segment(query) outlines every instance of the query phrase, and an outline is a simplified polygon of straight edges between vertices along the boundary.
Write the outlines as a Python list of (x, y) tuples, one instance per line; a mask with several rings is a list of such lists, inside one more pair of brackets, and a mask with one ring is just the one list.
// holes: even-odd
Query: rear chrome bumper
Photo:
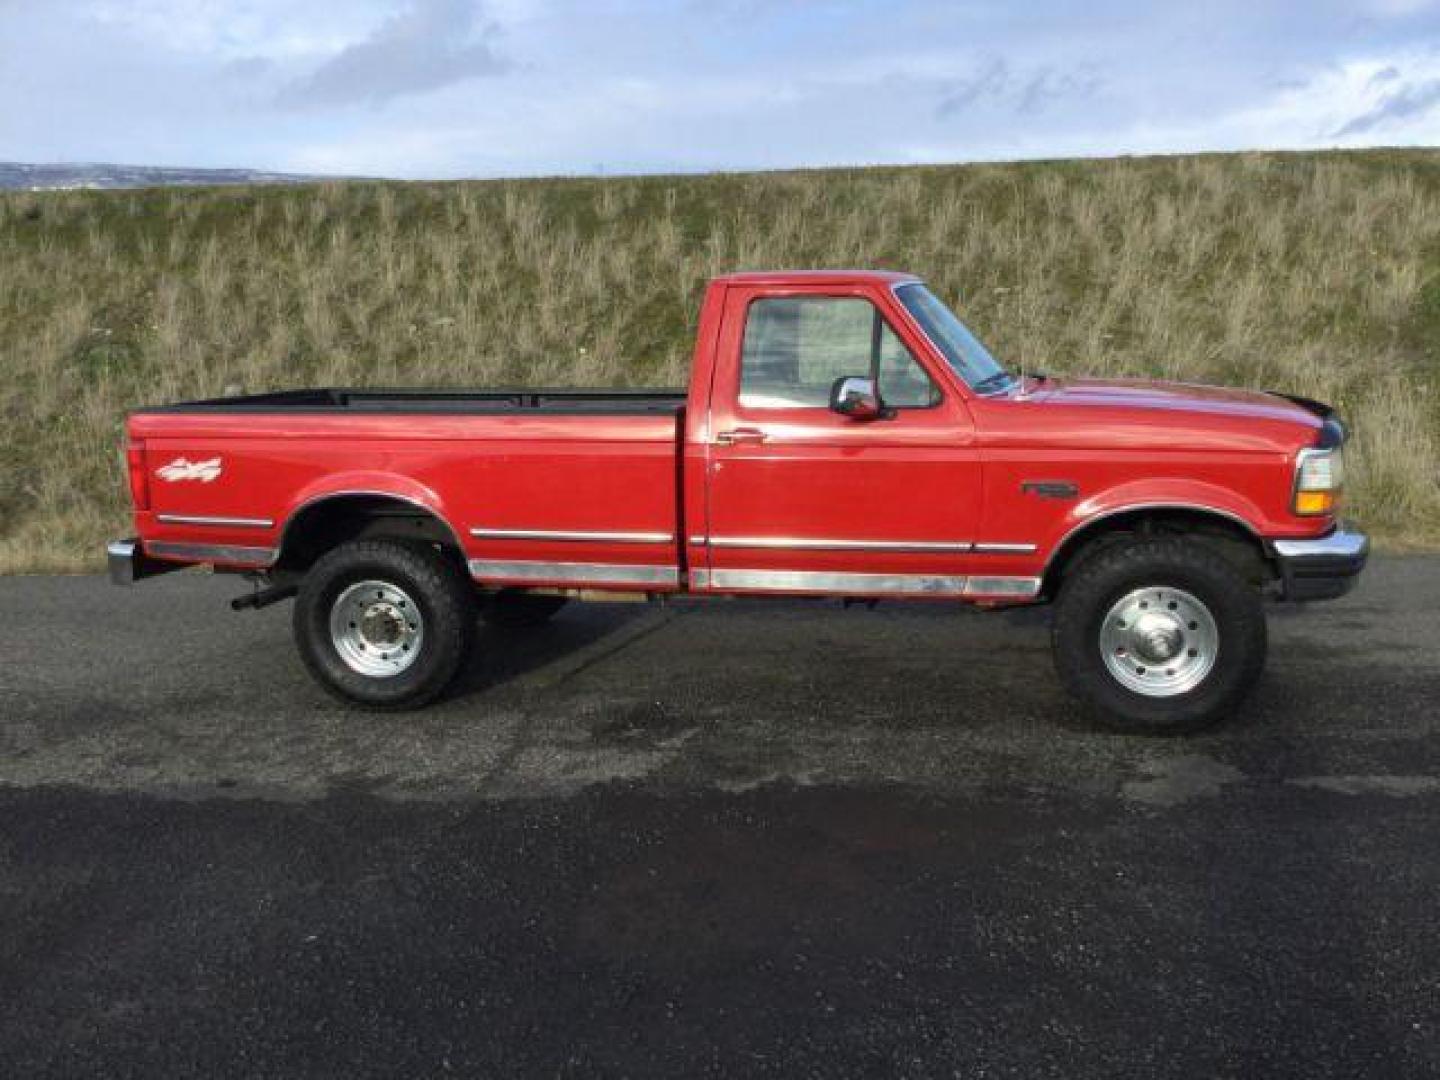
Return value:
[(137, 537), (112, 541), (107, 545), (107, 560), (110, 578), (115, 585), (129, 585), (144, 579), (184, 568), (184, 564), (153, 559), (146, 556)]
[(1370, 542), (1368, 536), (1343, 521), (1331, 533), (1316, 539), (1273, 541), (1270, 546), (1280, 570), (1283, 599), (1296, 601), (1330, 599), (1344, 595), (1352, 588), (1365, 566), (1369, 554)]

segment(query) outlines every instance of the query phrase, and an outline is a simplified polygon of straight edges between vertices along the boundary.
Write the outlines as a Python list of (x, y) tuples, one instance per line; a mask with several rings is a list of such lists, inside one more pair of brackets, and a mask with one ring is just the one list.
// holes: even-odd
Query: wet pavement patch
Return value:
[(695, 729), (694, 723), (658, 702), (644, 702), (607, 708), (603, 714), (587, 721), (587, 725), (592, 741), (601, 745), (646, 748), (663, 748), (681, 736)]

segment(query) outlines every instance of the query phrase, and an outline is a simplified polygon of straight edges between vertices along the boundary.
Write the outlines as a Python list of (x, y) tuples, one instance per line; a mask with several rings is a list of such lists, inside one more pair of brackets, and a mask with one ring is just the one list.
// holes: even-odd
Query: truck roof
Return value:
[(915, 275), (903, 272), (879, 270), (805, 270), (801, 271), (752, 271), (718, 275), (714, 281), (730, 284), (773, 286), (791, 284), (867, 284), (890, 285), (921, 280)]

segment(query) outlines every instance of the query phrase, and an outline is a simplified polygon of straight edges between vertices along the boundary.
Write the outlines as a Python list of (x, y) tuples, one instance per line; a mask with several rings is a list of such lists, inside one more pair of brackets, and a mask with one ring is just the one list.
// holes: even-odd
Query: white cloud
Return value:
[(1021, 6), (1003, 0), (852, 2), (840, 0), (366, 0), (53, 0), (33, 4), (0, 2), (0, 95), (0, 147), (15, 160), (96, 159), (419, 176), (707, 169), (1219, 149), (1440, 142), (1440, 18), (1440, 0), (1211, 0), (1203, 5), (1150, 4), (1134, 0), (1037, 0)]
[(390, 5), (380, 0), (347, 0), (314, 5), (284, 0), (90, 0), (80, 6), (80, 13), (102, 27), (144, 43), (181, 55), (230, 59), (260, 56), (270, 59), (300, 58), (334, 53), (358, 41), (383, 20)]
[(396, 97), (427, 92), (465, 79), (502, 73), (511, 65), (492, 45), (497, 28), (483, 21), (476, 0), (412, 0), (404, 9), (390, 16), (363, 40), (341, 49), (308, 75), (286, 87), (278, 99), (284, 104), (308, 107), (366, 102), (377, 105)]
[(1426, 87), (1440, 87), (1440, 56), (1431, 52), (1414, 52), (1400, 55), (1352, 60), (1323, 71), (1302, 86), (1286, 89), (1268, 101), (1227, 119), (1240, 136), (1261, 145), (1364, 145), (1376, 143), (1440, 144), (1440, 113), (1433, 106), (1440, 103), (1440, 94), (1431, 93), (1428, 103), (1422, 100)]

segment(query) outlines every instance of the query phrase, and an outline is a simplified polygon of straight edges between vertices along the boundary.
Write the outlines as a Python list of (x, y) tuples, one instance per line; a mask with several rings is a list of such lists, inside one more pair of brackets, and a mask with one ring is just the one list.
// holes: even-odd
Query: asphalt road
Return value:
[(122, 592), (95, 578), (0, 579), (0, 1073), (16, 1076), (1145, 1076), (1427, 1076), (1440, 1070), (1440, 559), (1379, 559), (1354, 595), (1337, 603), (1274, 612), (1270, 668), (1251, 705), (1214, 733), (1183, 739), (1120, 737), (1080, 727), (1051, 674), (1044, 614), (760, 603), (568, 608), (551, 627), (502, 640), (487, 631), (461, 693), (418, 716), (374, 716), (339, 708), (308, 681), (288, 639), (289, 606), (232, 615), (233, 580), (180, 574)]

